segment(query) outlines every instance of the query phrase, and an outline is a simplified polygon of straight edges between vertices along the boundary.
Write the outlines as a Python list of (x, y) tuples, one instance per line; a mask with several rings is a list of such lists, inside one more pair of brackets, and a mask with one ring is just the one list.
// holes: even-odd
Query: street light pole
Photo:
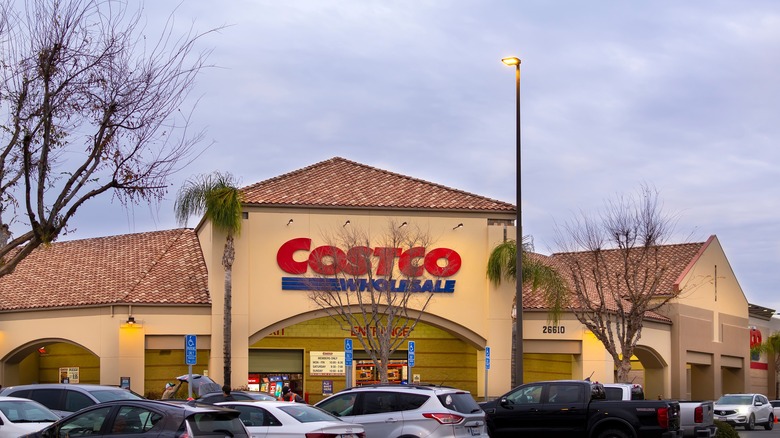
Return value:
[(519, 385), (523, 383), (523, 322), (522, 313), (523, 309), (522, 298), (522, 287), (523, 283), (522, 268), (522, 225), (521, 202), (521, 144), (520, 99), (520, 59), (516, 57), (502, 58), (502, 62), (507, 65), (516, 67), (516, 186), (516, 196), (517, 200), (516, 209), (516, 282), (515, 331), (516, 335), (515, 340), (515, 364), (513, 372), (513, 385)]

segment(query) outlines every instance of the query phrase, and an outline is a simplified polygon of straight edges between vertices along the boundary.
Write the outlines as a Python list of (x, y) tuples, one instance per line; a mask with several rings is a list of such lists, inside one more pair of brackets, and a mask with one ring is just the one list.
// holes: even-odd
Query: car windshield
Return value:
[(50, 422), (57, 421), (59, 417), (43, 406), (36, 402), (23, 400), (17, 401), (4, 401), (0, 402), (0, 409), (7, 419), (14, 423)]
[(90, 394), (94, 396), (99, 402), (104, 402), (116, 400), (135, 400), (144, 399), (143, 397), (131, 391), (124, 389), (118, 388), (116, 389), (99, 389), (89, 390)]
[(752, 404), (753, 397), (749, 395), (724, 395), (717, 400), (716, 404), (727, 405), (748, 405)]
[(280, 406), (279, 410), (288, 414), (301, 423), (305, 423), (323, 421), (342, 421), (340, 419), (321, 409), (303, 404), (291, 404), (284, 406)]

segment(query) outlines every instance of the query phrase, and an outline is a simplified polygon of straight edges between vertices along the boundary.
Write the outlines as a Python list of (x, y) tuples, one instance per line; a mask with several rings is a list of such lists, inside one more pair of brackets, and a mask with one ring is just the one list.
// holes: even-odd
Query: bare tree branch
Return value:
[[(169, 176), (191, 158), (202, 133), (188, 134), (190, 111), (180, 111), (198, 74), (205, 68), (209, 50), (197, 52), (196, 43), (216, 28), (203, 33), (189, 32), (180, 36), (174, 36), (172, 16), (159, 39), (148, 39), (141, 24), (142, 8), (133, 10), (130, 3), (114, 0), (29, 0), (22, 2), (4, 2), (0, 9), (0, 101), (2, 105), (0, 124), (0, 238), (0, 276), (10, 273), (23, 258), (39, 245), (51, 242), (67, 229), (68, 222), (85, 202), (110, 191), (121, 203), (155, 202), (167, 193)], [(1, 231), (30, 229), (13, 239)]]
[[(312, 254), (321, 277), (311, 280), (309, 298), (339, 324), (341, 329), (353, 334), (375, 364), (380, 382), (388, 382), (388, 363), (392, 354), (408, 339), (434, 296), (434, 292), (420, 287), (422, 283), (436, 277), (425, 271), (423, 261), (432, 243), (429, 234), (413, 226), (401, 227), (391, 220), (381, 235), (373, 237), (357, 226), (343, 227), (327, 238), (328, 245), (313, 250)], [(340, 253), (329, 248), (342, 248), (346, 251)], [(326, 285), (320, 280), (327, 280)]]
[(645, 320), (649, 313), (657, 311), (682, 292), (662, 289), (669, 268), (680, 261), (670, 257), (662, 257), (661, 251), (674, 231), (674, 218), (663, 211), (658, 199), (658, 192), (646, 185), (642, 185), (636, 196), (621, 196), (607, 204), (598, 221), (582, 214), (558, 230), (557, 244), (563, 251), (559, 256), (572, 281), (571, 309), (580, 322), (602, 342), (616, 365), (618, 382), (626, 382), (631, 368), (631, 358), (640, 339)]

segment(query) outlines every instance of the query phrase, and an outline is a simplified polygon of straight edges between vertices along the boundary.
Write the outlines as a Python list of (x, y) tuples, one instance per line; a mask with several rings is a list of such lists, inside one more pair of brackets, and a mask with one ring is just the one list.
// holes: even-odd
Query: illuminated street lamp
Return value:
[(513, 377), (514, 385), (519, 385), (523, 383), (523, 323), (522, 312), (523, 308), (522, 299), (522, 286), (523, 282), (522, 273), (522, 226), (521, 203), (521, 134), (520, 111), (520, 59), (516, 57), (509, 57), (501, 59), (503, 63), (509, 66), (515, 66), (516, 70), (516, 183), (516, 235), (516, 282), (515, 331), (516, 335), (515, 340), (515, 366), (513, 372)]

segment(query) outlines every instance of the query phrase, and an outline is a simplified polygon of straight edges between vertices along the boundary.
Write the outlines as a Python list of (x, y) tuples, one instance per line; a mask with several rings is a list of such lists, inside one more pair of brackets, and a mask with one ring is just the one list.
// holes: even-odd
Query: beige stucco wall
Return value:
[[(679, 282), (681, 292), (678, 298), (671, 303), (666, 311), (673, 321), (671, 365), (674, 372), (672, 379), (672, 397), (686, 399), (714, 399), (726, 392), (726, 386), (744, 391), (749, 385), (748, 302), (717, 238), (712, 236), (699, 256)], [(728, 383), (723, 381), (723, 368), (729, 368)], [(689, 378), (689, 365), (694, 365)]]
[[(284, 208), (248, 208), (248, 218), (244, 220), (240, 236), (235, 242), (236, 254), (232, 278), (233, 319), (231, 384), (243, 384), (247, 376), (249, 339), (259, 333), (269, 333), (299, 320), (302, 313), (312, 318), (321, 316), (304, 291), (282, 291), (280, 278), (291, 275), (282, 271), (277, 264), (276, 257), (279, 247), (290, 239), (304, 237), (312, 239), (312, 248), (332, 242), (332, 237), (349, 220), (348, 226), (362, 230), (379, 239), (383, 236), (391, 220), (398, 224), (405, 222), (426, 232), (433, 241), (430, 248), (443, 247), (454, 249), (462, 257), (462, 268), (450, 278), (457, 281), (454, 293), (438, 293), (427, 307), (425, 321), (439, 324), (478, 347), (481, 355), (477, 360), (484, 360), (484, 346), (491, 346), (491, 379), (497, 391), (505, 387), (510, 372), (511, 322), (510, 309), (515, 286), (509, 283), (495, 289), (486, 279), (485, 268), (490, 250), (503, 238), (503, 226), (488, 226), (488, 217), (511, 220), (514, 216), (437, 212), (435, 213), (352, 210), (323, 210)], [(212, 294), (212, 315), (213, 337), (210, 375), (218, 381), (222, 379), (222, 328), (224, 291), (221, 261), (224, 235), (212, 229), (207, 221), (197, 230), (202, 245), (213, 244), (213, 249), (204, 251), (209, 272), (209, 287)], [(507, 227), (510, 239), (515, 235), (515, 227)], [(295, 255), (304, 261), (307, 254), (301, 251)]]
[(130, 376), (132, 382), (144, 382), (144, 357), (146, 337), (155, 335), (180, 336), (182, 347), (184, 334), (203, 335), (206, 340), (211, 331), (211, 322), (208, 307), (153, 307), (133, 306), (132, 311), (137, 323), (133, 328), (125, 324), (131, 311), (128, 306), (99, 307), (11, 313), (4, 314), (0, 320), (0, 359), (4, 363), (0, 370), (0, 381), (7, 385), (17, 383), (27, 370), (20, 369), (19, 362), (39, 345), (46, 342), (68, 342), (81, 346), (100, 358), (100, 384), (119, 385), (119, 376)]

